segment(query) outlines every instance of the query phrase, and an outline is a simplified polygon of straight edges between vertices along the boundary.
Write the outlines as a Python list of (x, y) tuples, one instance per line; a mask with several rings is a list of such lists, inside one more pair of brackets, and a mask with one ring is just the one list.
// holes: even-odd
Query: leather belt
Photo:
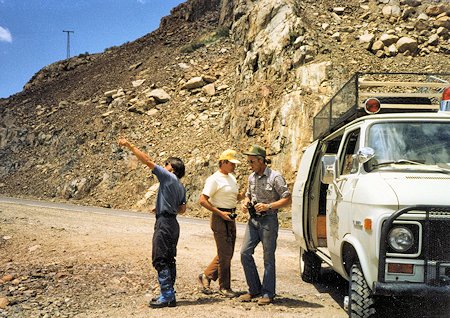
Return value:
[(177, 214), (169, 213), (163, 213), (158, 215), (155, 217), (159, 217), (172, 218), (176, 218), (177, 216)]
[(218, 209), (224, 212), (235, 212), (236, 210), (236, 208), (228, 209), (230, 208), (222, 208), (218, 207)]

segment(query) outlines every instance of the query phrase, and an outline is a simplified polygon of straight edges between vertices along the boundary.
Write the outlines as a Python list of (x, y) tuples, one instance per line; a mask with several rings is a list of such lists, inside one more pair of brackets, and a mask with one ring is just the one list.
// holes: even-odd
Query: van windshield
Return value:
[(368, 135), (368, 147), (375, 149), (375, 163), (380, 164), (384, 162), (401, 162), (410, 161), (428, 165), (445, 164), (450, 164), (450, 126), (448, 122), (439, 122), (435, 121), (423, 122), (403, 122), (394, 122), (378, 123), (371, 126)]

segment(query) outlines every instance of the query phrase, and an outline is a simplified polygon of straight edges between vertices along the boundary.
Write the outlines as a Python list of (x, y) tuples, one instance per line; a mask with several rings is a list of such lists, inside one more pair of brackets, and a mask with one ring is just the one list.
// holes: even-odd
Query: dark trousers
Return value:
[(166, 269), (169, 270), (171, 278), (172, 286), (175, 282), (176, 276), (176, 261), (175, 259), (177, 250), (176, 250), (180, 232), (179, 224), (175, 216), (165, 217), (167, 216), (158, 216), (155, 223), (152, 245), (152, 263), (155, 269), (160, 272)]
[(219, 279), (219, 289), (231, 289), (231, 261), (233, 256), (236, 238), (236, 226), (234, 221), (226, 221), (214, 214), (212, 214), (211, 221), (211, 228), (213, 231), (217, 249), (217, 254), (205, 270), (204, 273), (207, 277), (215, 281), (215, 280)]

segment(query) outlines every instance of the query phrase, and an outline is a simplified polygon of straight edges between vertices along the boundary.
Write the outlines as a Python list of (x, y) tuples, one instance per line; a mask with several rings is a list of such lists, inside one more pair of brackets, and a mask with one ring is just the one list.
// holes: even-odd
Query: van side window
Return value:
[[(339, 135), (333, 139), (326, 142), (324, 146), (324, 154), (332, 154), (337, 155), (338, 150), (343, 136)], [(326, 200), (327, 190), (329, 186), (328, 185), (321, 182), (320, 181), (319, 198), (319, 215), (325, 215), (326, 213)]]
[(345, 141), (345, 147), (342, 155), (341, 156), (341, 175), (352, 174), (357, 172), (357, 165), (353, 161), (353, 155), (357, 153), (359, 142), (360, 128), (349, 133)]
[(342, 135), (339, 136), (329, 141), (327, 141), (326, 145), (326, 149), (325, 153), (328, 154), (337, 154), (339, 147), (340, 144), (342, 139)]

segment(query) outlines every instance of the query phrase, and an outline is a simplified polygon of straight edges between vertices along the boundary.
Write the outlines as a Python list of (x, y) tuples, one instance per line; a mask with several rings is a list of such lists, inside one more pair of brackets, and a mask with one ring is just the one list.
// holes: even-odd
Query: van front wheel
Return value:
[(371, 291), (365, 279), (359, 264), (353, 264), (351, 270), (349, 285), (349, 294), (348, 313), (349, 317), (367, 318), (375, 316), (374, 300), (371, 294)]
[(310, 251), (306, 251), (300, 248), (300, 258), (304, 262), (300, 261), (300, 269), (302, 280), (308, 283), (315, 283), (319, 281), (320, 277), (321, 265), (322, 261), (316, 254)]

